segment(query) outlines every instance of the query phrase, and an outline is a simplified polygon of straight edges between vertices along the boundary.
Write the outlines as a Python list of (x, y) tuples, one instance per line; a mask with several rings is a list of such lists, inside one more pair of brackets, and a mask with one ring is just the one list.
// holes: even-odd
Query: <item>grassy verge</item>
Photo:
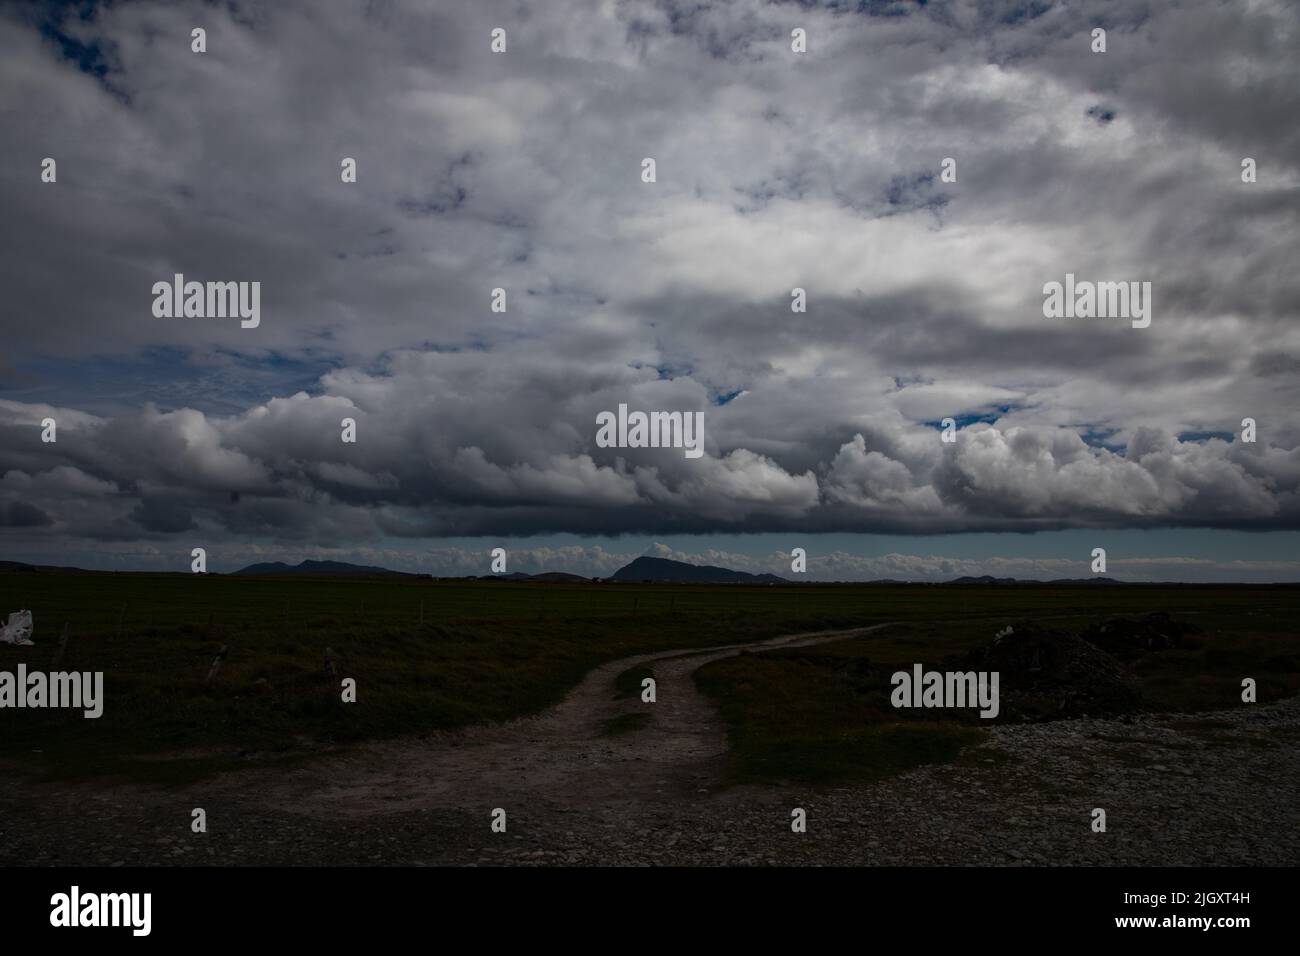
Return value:
[(982, 740), (982, 729), (970, 723), (902, 718), (898, 715), (918, 712), (893, 711), (888, 705), (888, 674), (880, 674), (868, 659), (879, 644), (868, 637), (812, 647), (743, 654), (710, 663), (695, 673), (698, 687), (714, 701), (727, 725), (731, 752), (728, 776), (733, 783), (795, 781), (813, 783), (878, 780), (927, 763), (952, 761), (967, 746)]
[[(881, 779), (923, 764), (956, 762), (963, 748), (981, 740), (987, 724), (970, 711), (958, 715), (942, 710), (895, 710), (889, 705), (890, 675), (920, 662), (929, 667), (988, 641), (994, 633), (986, 620), (963, 620), (939, 624), (905, 624), (861, 637), (822, 645), (743, 654), (710, 663), (695, 673), (698, 686), (715, 702), (727, 724), (731, 749), (729, 779), (735, 783), (790, 781), (822, 783)], [(1228, 602), (1212, 608), (1192, 602), (1185, 620), (1194, 621), (1204, 630), (1192, 647), (1145, 654), (1128, 663), (1142, 690), (1142, 710), (1188, 712), (1241, 706), (1241, 679), (1248, 676), (1257, 679), (1261, 703), (1300, 693), (1300, 635), (1291, 627), (1296, 600), (1290, 596), (1277, 602), (1261, 601), (1245, 612)], [(1075, 631), (1114, 614), (1107, 611), (1052, 617), (1051, 626)], [(1167, 602), (1153, 606), (1178, 611), (1177, 606)]]
[[(831, 609), (793, 602), (777, 615), (769, 595), (754, 589), (757, 603), (748, 608), (737, 590), (696, 588), (675, 602), (659, 588), (377, 581), (271, 580), (165, 575), (0, 574), (0, 608), (32, 608), (37, 626), (36, 647), (0, 646), (0, 670), (52, 670), (63, 622), (68, 622), (69, 641), (59, 669), (104, 672), (104, 716), (91, 721), (70, 710), (3, 711), (0, 757), (60, 777), (120, 774), (153, 778), (169, 770), (139, 756), (169, 754), (198, 773), (251, 762), (278, 761), (357, 741), (423, 733), (532, 714), (558, 701), (592, 666), (627, 655), (774, 636), (796, 630), (858, 624), (865, 609), (852, 601)], [(357, 703), (342, 703), (340, 681), (347, 676), (357, 681)], [(204, 680), (221, 646), (229, 650), (215, 680)], [(326, 670), (326, 648), (330, 648), (338, 674)]]
[[(423, 733), (534, 713), (558, 701), (593, 666), (628, 655), (757, 640), (794, 632), (863, 626), (887, 620), (915, 622), (862, 644), (884, 659), (929, 659), (1019, 617), (1139, 612), (1160, 608), (1235, 618), (1243, 640), (1211, 642), (1182, 675), (1166, 671), (1151, 675), (1153, 692), (1177, 697), (1190, 680), (1208, 701), (1222, 698), (1242, 667), (1257, 668), (1261, 700), (1295, 683), (1297, 588), (1148, 589), (897, 587), (761, 587), (552, 584), (404, 579), (254, 579), (222, 576), (0, 572), (0, 612), (28, 607), (35, 613), (37, 647), (0, 647), (0, 670), (51, 669), (64, 622), (71, 636), (60, 669), (105, 672), (104, 717), (86, 721), (78, 711), (32, 710), (1, 712), (0, 759), (61, 776), (167, 773), (159, 754), (198, 773), (259, 761), (282, 761), (357, 741)], [(827, 745), (815, 760), (802, 760), (823, 738), (821, 728), (791, 744), (789, 736), (811, 698), (830, 685), (841, 703), (853, 701), (842, 674), (815, 659), (841, 652), (823, 647), (807, 651), (785, 687), (782, 672), (759, 671), (752, 679), (777, 691), (727, 714), (734, 725), (753, 721), (754, 730), (742, 747), (772, 747), (774, 768), (819, 764), (832, 776), (837, 765), (873, 764), (875, 753), (893, 751), (883, 763), (899, 767), (930, 751), (941, 757), (979, 728), (906, 727), (925, 736), (900, 745), (877, 739), (876, 721), (863, 729), (859, 711), (820, 712), (813, 727), (839, 726), (851, 743)], [(644, 673), (635, 668), (620, 677), (619, 692), (639, 690)], [(357, 680), (357, 703), (341, 703), (339, 679)], [(203, 680), (222, 645), (229, 654), (212, 684)], [(968, 631), (922, 625), (937, 618), (966, 620)], [(1249, 628), (1278, 641), (1264, 657)], [(324, 667), (326, 647), (333, 649), (338, 674), (330, 677)]]

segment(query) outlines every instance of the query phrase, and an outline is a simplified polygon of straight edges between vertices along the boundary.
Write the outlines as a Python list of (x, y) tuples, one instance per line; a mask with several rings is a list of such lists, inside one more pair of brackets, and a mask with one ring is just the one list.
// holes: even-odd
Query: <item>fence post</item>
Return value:
[(227, 656), (228, 652), (228, 645), (222, 644), (216, 656), (213, 660), (204, 683), (209, 684), (214, 680), (218, 673), (224, 660)]
[(62, 661), (69, 638), (69, 623), (65, 622), (55, 655), (51, 669), (56, 671)]

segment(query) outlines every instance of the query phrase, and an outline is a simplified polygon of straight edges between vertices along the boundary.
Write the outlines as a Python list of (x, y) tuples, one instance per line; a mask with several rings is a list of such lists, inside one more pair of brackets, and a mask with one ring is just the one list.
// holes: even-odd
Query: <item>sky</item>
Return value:
[[(1285, 0), (1041, 2), (387, 2), (363, 3), (44, 3), (0, 9), (0, 522), (0, 559), (111, 569), (188, 570), (195, 546), (219, 572), (257, 561), (327, 558), (444, 574), (488, 573), (491, 548), (507, 547), (512, 570), (606, 574), (641, 553), (789, 575), (791, 549), (804, 547), (813, 580), (1089, 577), (1095, 548), (1106, 549), (1109, 576), (1127, 580), (1300, 582), (1300, 7)], [(601, 444), (596, 420), (619, 409), (703, 414), (703, 454)], [(260, 283), (260, 319), (157, 316), (154, 284), (187, 281)], [(1150, 284), (1149, 319), (1044, 314), (1045, 286), (1067, 279)]]

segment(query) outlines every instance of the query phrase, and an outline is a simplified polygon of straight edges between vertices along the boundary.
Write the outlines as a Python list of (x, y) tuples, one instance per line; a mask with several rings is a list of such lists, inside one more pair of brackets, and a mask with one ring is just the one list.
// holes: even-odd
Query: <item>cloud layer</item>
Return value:
[[(14, 543), (212, 541), (354, 549), (396, 540), (484, 535), (856, 531), (906, 533), (1178, 526), (1265, 529), (1300, 528), (1300, 325), (1300, 108), (1300, 13), (1287, 2), (1205, 2), (841, 4), (486, 2), (440, 12), (420, 3), (231, 5), (130, 3), (79, 15), (7, 12), (0, 34), (0, 108), (13, 148), (0, 176), (9, 227), (0, 240), (4, 348), (0, 358), (0, 534)], [(262, 323), (151, 317), (151, 285), (178, 272), (195, 279), (262, 282)], [(705, 457), (689, 461), (676, 449), (598, 449), (595, 415), (618, 407), (705, 412)], [(1065, 277), (1153, 283), (1153, 322), (1043, 318), (1042, 286)], [(109, 366), (140, 383), (129, 390), (95, 384)], [(358, 183), (340, 182), (341, 158), (357, 158)], [(38, 181), (45, 156), (58, 159), (58, 183)], [(507, 53), (489, 52), (491, 28), (507, 29)], [(961, 423), (956, 443), (940, 441), (939, 419)], [(190, 52), (193, 27), (208, 30), (208, 53)], [(1107, 53), (1090, 52), (1093, 27), (1108, 29)], [(808, 53), (790, 52), (794, 27), (808, 31)], [(1258, 182), (1241, 182), (1242, 158), (1257, 160)], [(357, 443), (340, 441), (342, 418), (356, 419)], [(940, 180), (943, 158), (957, 159), (958, 182)], [(640, 181), (642, 158), (656, 159), (657, 182)], [(44, 418), (58, 421), (58, 442), (40, 441)], [(793, 288), (807, 291), (807, 313), (790, 311)], [(1240, 441), (1243, 418), (1257, 421), (1258, 441)], [(506, 289), (507, 311), (490, 311), (492, 289)]]

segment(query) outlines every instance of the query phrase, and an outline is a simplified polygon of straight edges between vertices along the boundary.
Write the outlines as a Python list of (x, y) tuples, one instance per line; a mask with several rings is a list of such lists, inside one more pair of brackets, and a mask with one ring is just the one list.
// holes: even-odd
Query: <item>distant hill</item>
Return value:
[[(984, 576), (964, 576), (944, 582), (925, 582), (882, 579), (867, 581), (795, 581), (771, 574), (752, 574), (720, 567), (696, 565), (662, 558), (642, 557), (634, 560), (607, 578), (590, 578), (566, 572), (489, 574), (477, 576), (439, 578), (438, 580), (482, 580), (548, 583), (587, 583), (595, 581), (698, 583), (805, 584), (823, 586), (859, 586), (941, 587), (946, 586), (1002, 587), (1031, 586), (1151, 588), (1155, 587), (1226, 587), (1249, 586), (1238, 582), (1195, 583), (1173, 581), (1153, 582), (1127, 582), (1104, 576), (1046, 580)], [(235, 576), (257, 577), (296, 576), (378, 577), (432, 579), (430, 574), (394, 571), (386, 568), (333, 561), (305, 560), (296, 565), (274, 562), (254, 564), (230, 573)], [(132, 571), (89, 569), (65, 566), (39, 565), (18, 561), (0, 560), (0, 574), (23, 573), (112, 575), (125, 574), (154, 574), (187, 575), (191, 572), (184, 564), (171, 571), (146, 570)], [(1256, 586), (1296, 588), (1300, 582), (1273, 582)]]
[[(396, 571), (380, 567), (359, 565), (345, 562), (304, 560), (297, 565), (290, 565), (283, 562), (273, 562), (254, 564), (231, 573), (237, 576), (342, 576), (365, 577), (377, 576), (390, 577), (414, 577), (427, 578), (431, 575)], [(590, 579), (574, 574), (562, 572), (546, 572), (538, 574), (529, 574), (515, 571), (510, 573), (479, 575), (470, 579), (488, 581), (586, 582)]]
[(580, 575), (564, 572), (544, 572), (532, 575), (528, 578), (533, 581), (550, 582), (570, 582), (574, 583), (587, 582), (591, 579)]
[(1017, 585), (1062, 585), (1077, 586), (1081, 585), (1096, 586), (1122, 586), (1127, 583), (1106, 577), (1044, 580), (1032, 579), (1002, 578), (985, 575), (983, 576), (963, 576), (946, 583), (953, 585), (994, 585), (998, 586)]
[(67, 566), (35, 565), (22, 562), (8, 561), (0, 561), (0, 571), (37, 572), (63, 572), (86, 573), (83, 569)]
[(1107, 577), (1092, 577), (1087, 578), (1055, 579), (1046, 583), (1057, 585), (1068, 585), (1072, 586), (1079, 585), (1102, 586), (1129, 586), (1133, 582), (1127, 582), (1114, 579)]
[(357, 565), (344, 562), (305, 560), (294, 566), (281, 562), (258, 563), (231, 573), (238, 576), (326, 575), (353, 576), (420, 577), (424, 575), (394, 571), (380, 567)]
[(786, 579), (770, 574), (753, 574), (714, 566), (698, 565), (667, 559), (644, 556), (637, 558), (611, 575), (608, 580), (619, 581), (638, 581), (693, 583), (790, 583)]

